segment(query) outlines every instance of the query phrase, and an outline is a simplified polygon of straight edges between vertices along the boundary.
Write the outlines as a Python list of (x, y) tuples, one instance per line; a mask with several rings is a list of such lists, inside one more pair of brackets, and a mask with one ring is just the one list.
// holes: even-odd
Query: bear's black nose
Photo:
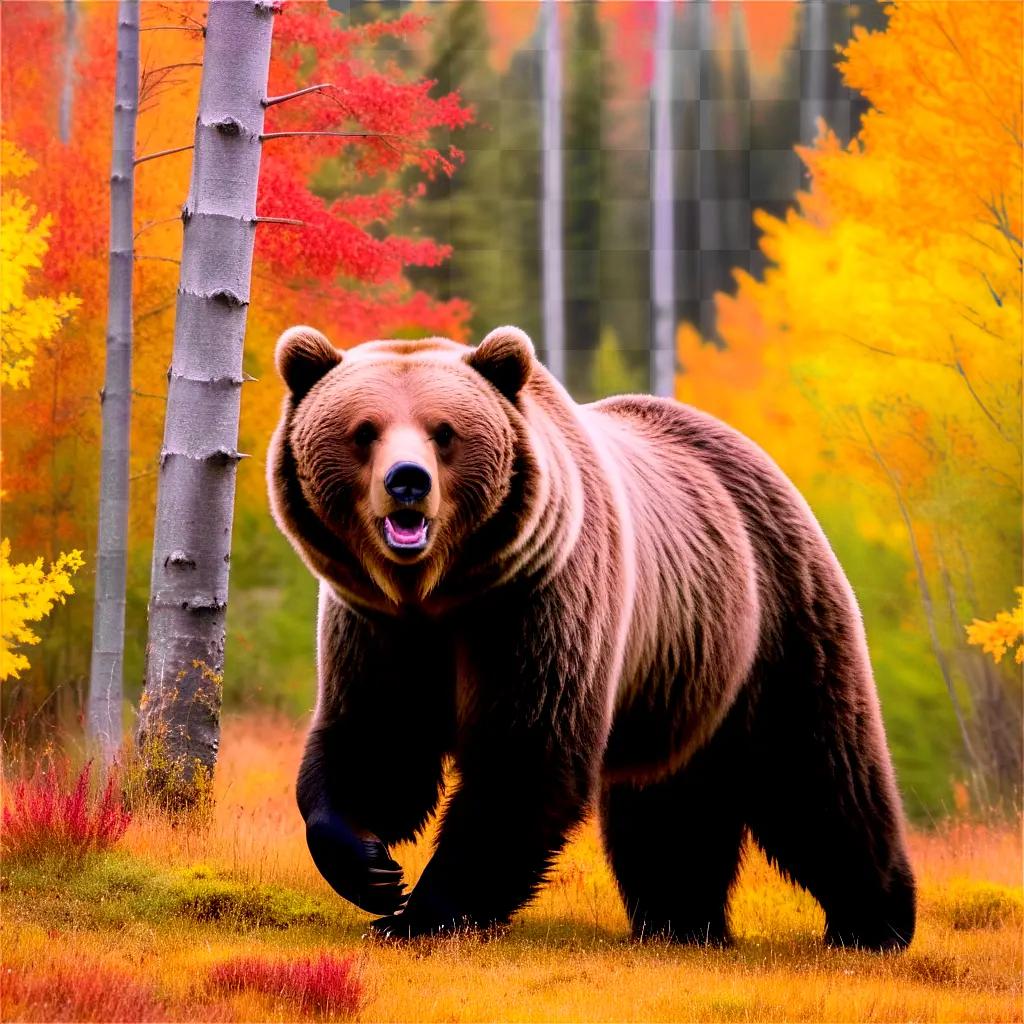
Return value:
[(425, 468), (413, 462), (403, 461), (394, 464), (386, 473), (384, 483), (387, 492), (398, 501), (405, 503), (414, 503), (423, 499), (431, 490), (431, 476)]

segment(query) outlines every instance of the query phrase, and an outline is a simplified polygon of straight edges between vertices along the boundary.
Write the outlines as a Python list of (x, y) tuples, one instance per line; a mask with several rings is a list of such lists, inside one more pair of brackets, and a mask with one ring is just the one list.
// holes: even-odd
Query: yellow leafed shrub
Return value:
[(981, 647), (986, 654), (990, 654), (996, 663), (1000, 662), (1007, 649), (1016, 646), (1015, 661), (1019, 664), (1024, 663), (1024, 587), (1017, 587), (1016, 591), (1018, 595), (1018, 604), (1012, 612), (1000, 611), (993, 620), (982, 620), (976, 619), (966, 628), (969, 643)]
[(31, 645), (39, 642), (39, 638), (27, 624), (46, 618), (56, 603), (64, 603), (66, 596), (75, 593), (70, 578), (84, 563), (81, 551), (76, 549), (62, 554), (45, 570), (41, 556), (31, 563), (11, 563), (10, 558), (10, 541), (5, 537), (0, 543), (0, 653), (0, 680), (19, 676), (20, 671), (29, 667), (28, 658), (14, 649), (22, 645)]
[[(73, 311), (79, 307), (80, 301), (75, 295), (61, 294), (56, 297), (29, 295), (28, 286), (31, 273), (42, 268), (42, 260), (47, 251), (52, 218), (48, 215), (39, 218), (37, 208), (18, 190), (5, 186), (0, 201), (0, 267), (0, 383), (14, 389), (27, 387), (38, 344), (53, 338)], [(35, 168), (35, 163), (10, 142), (3, 140), (0, 146), (0, 164), (4, 180), (24, 176)]]
[[(37, 217), (37, 210), (20, 191), (5, 186), (0, 202), (0, 384), (14, 389), (27, 387), (38, 343), (52, 339), (81, 301), (76, 296), (63, 294), (55, 298), (29, 296), (31, 272), (42, 269), (51, 222), (50, 216)], [(61, 554), (46, 570), (41, 556), (32, 562), (15, 563), (10, 560), (11, 546), (8, 538), (0, 540), (0, 680), (17, 676), (30, 665), (27, 658), (15, 648), (39, 643), (40, 637), (27, 625), (45, 618), (56, 604), (75, 592), (70, 578), (84, 563), (80, 549)], [(0, 165), (3, 179), (23, 177), (35, 169), (36, 163), (7, 140), (0, 140)]]

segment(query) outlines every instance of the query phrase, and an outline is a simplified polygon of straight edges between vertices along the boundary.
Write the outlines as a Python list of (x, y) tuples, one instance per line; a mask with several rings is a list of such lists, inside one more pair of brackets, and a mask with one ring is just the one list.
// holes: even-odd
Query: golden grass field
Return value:
[[(326, 1016), (369, 1021), (1022, 1021), (1022, 856), (1020, 826), (949, 823), (911, 837), (920, 886), (919, 930), (911, 949), (901, 956), (827, 950), (820, 941), (824, 917), (810, 898), (783, 881), (755, 850), (749, 851), (731, 906), (736, 947), (722, 951), (633, 943), (593, 824), (588, 824), (567, 848), (542, 895), (499, 937), (464, 936), (397, 946), (364, 938), (368, 917), (333, 895), (316, 872), (307, 854), (292, 791), (303, 735), (301, 726), (261, 715), (226, 720), (215, 789), (216, 803), (209, 827), (177, 826), (161, 818), (136, 816), (117, 848), (76, 865), (5, 858), (0, 884), (3, 965), (2, 1020), (198, 1020), (287, 1021)], [(325, 952), (349, 958), (362, 995), (348, 1010), (319, 1011), (280, 994), (211, 987), (211, 970), (235, 957), (256, 955), (287, 963)], [(414, 881), (429, 853), (429, 838), (395, 852)]]

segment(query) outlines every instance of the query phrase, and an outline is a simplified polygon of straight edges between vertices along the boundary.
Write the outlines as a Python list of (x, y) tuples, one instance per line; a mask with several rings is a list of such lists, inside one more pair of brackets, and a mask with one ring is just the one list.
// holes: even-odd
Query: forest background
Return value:
[[(675, 4), (673, 83), (676, 393), (748, 433), (782, 465), (813, 506), (850, 577), (864, 613), (889, 737), (909, 812), (918, 820), (1019, 799), (1022, 684), (1012, 650), (1020, 635), (1014, 588), (1021, 583), (1021, 8), (1015, 3), (822, 4), (812, 26), (807, 2), (717, 2)], [(264, 490), (264, 457), (283, 391), (272, 370), (273, 341), (286, 325), (310, 321), (342, 346), (372, 337), (440, 333), (471, 342), (499, 323), (519, 323), (548, 355), (542, 300), (542, 90), (545, 36), (537, 2), (345, 3), (346, 26), (364, 28), (345, 59), (382, 77), (349, 81), (360, 106), (386, 125), (399, 99), (386, 82), (434, 82), (403, 128), (420, 142), (397, 160), (354, 141), (266, 148), (259, 213), (307, 222), (260, 227), (249, 316), (239, 449), (251, 456), (239, 465), (224, 694), (227, 709), (270, 707), (300, 718), (313, 705), (315, 584), (271, 522)], [(5, 734), (46, 733), (58, 722), (73, 736), (88, 686), (104, 351), (116, 4), (15, 2), (2, 5), (5, 354), (2, 416), (4, 565), (58, 565), (63, 553), (82, 551), (63, 564), (75, 593), (32, 627), (41, 643), (20, 642), (0, 690)], [(649, 387), (652, 323), (651, 97), (655, 4), (582, 1), (557, 5), (561, 41), (566, 383), (579, 400)], [(138, 165), (136, 186), (135, 343), (125, 708), (137, 707), (142, 681), (156, 480), (181, 242), (180, 212), (191, 162), (184, 152)], [(191, 140), (199, 77), (201, 4), (143, 2), (142, 26), (176, 24), (184, 30), (143, 33), (138, 155), (176, 148)], [(334, 30), (284, 10), (275, 33), (274, 75), (311, 82), (343, 70)], [(825, 78), (812, 86), (815, 53), (826, 52)]]

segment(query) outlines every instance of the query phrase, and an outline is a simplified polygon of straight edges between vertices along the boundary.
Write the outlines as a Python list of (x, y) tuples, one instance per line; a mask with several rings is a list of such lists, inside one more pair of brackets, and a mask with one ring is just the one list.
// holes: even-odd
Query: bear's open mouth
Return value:
[(411, 509), (399, 509), (389, 514), (384, 520), (384, 531), (386, 543), (393, 549), (404, 551), (420, 551), (427, 545), (428, 521), (423, 514)]

